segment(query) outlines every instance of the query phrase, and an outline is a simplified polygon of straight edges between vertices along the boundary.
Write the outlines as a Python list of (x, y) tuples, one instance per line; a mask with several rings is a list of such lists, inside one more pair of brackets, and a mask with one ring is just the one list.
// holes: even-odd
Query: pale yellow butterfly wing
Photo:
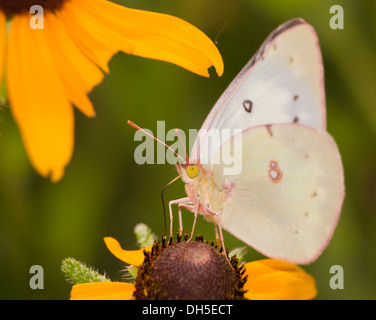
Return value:
[(329, 242), (338, 220), (344, 196), (344, 185), (343, 170), (339, 152), (333, 140), (327, 133), (321, 134), (307, 126), (293, 124), (261, 126), (242, 131), (242, 171), (236, 175), (224, 175), (224, 169), (232, 165), (223, 165), (231, 160), (223, 158), (221, 164), (213, 165), (213, 176), (217, 189), (228, 188), (229, 193), (220, 216), (222, 227), (246, 243), (267, 256), (302, 264), (308, 263), (316, 259)]
[(191, 152), (190, 163), (196, 163), (200, 159), (200, 163), (211, 163), (214, 150), (204, 147), (210, 138), (215, 146), (222, 142), (207, 133), (212, 129), (245, 129), (256, 126), (270, 124), (295, 123), (303, 124), (311, 127), (322, 133), (326, 131), (326, 117), (323, 66), (319, 42), (315, 30), (302, 19), (293, 19), (281, 25), (270, 34), (256, 53), (240, 72), (225, 91), (209, 113), (200, 130)]

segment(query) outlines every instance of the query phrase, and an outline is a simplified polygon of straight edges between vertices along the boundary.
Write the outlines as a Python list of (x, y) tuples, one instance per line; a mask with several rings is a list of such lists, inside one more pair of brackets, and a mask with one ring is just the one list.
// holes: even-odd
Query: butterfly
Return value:
[[(174, 181), (181, 178), (185, 184), (186, 197), (169, 202), (170, 222), (170, 231), (172, 235), (172, 205), (177, 204), (179, 211), (179, 228), (182, 232), (181, 208), (186, 208), (195, 214), (191, 236), (199, 213), (215, 225), (216, 235), (224, 247), (222, 228), (266, 256), (299, 264), (307, 264), (317, 259), (330, 241), (339, 218), (344, 196), (344, 177), (341, 156), (334, 140), (326, 130), (326, 113), (323, 63), (318, 38), (313, 27), (298, 17), (283, 24), (274, 30), (221, 96), (208, 115), (197, 135), (190, 157), (183, 163), (175, 165), (179, 175)], [(230, 166), (236, 160), (239, 165), (235, 173)], [(226, 138), (221, 137), (221, 132), (226, 132)], [(235, 145), (240, 152), (235, 152)]]

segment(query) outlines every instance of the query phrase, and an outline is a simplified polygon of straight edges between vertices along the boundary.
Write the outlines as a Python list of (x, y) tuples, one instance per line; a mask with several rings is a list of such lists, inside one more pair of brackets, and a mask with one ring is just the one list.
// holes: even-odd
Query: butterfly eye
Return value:
[(189, 178), (193, 179), (194, 178), (198, 175), (199, 171), (199, 169), (196, 165), (193, 165), (189, 166), (187, 170), (187, 175), (188, 173)]

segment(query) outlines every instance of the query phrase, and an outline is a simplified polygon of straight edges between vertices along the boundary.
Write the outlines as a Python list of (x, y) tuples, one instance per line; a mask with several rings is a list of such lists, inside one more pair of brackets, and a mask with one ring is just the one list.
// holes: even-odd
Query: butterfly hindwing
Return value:
[(230, 161), (228, 153), (224, 153), (220, 164), (213, 165), (213, 177), (218, 189), (228, 188), (228, 196), (220, 216), (222, 227), (255, 249), (270, 257), (302, 264), (308, 263), (315, 259), (326, 246), (337, 223), (344, 195), (343, 172), (340, 156), (334, 141), (307, 126), (292, 124), (259, 126), (242, 132), (242, 156), (241, 173), (234, 175), (224, 175), (224, 169)]

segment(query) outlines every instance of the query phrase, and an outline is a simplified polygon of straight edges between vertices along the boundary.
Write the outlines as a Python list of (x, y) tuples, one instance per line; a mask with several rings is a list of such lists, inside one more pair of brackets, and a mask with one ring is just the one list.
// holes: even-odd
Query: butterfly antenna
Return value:
[(178, 137), (179, 140), (183, 147), (186, 158), (186, 162), (189, 166), (189, 158), (186, 150), (185, 145), (182, 140), (179, 130), (180, 129), (175, 129), (175, 133)]
[(151, 134), (134, 123), (132, 121), (128, 120), (127, 123), (129, 125), (138, 130), (139, 130), (152, 138), (158, 142), (162, 144), (169, 149), (184, 162), (185, 161), (178, 153), (165, 143), (162, 141), (158, 139)]
[[(149, 133), (145, 130), (140, 127), (131, 121), (129, 119), (127, 122), (128, 126), (129, 125), (138, 130), (139, 130), (144, 133), (158, 142), (162, 144), (169, 149), (184, 162), (185, 160), (174, 150), (169, 146)], [(181, 175), (179, 175), (165, 186), (162, 190), (161, 192), (161, 196), (163, 208), (164, 218), (164, 223), (165, 235), (166, 233), (166, 213), (164, 201), (163, 197), (163, 193), (166, 188), (181, 177)], [(188, 157), (187, 155), (187, 159), (188, 161)], [(183, 146), (184, 148), (184, 143)]]

